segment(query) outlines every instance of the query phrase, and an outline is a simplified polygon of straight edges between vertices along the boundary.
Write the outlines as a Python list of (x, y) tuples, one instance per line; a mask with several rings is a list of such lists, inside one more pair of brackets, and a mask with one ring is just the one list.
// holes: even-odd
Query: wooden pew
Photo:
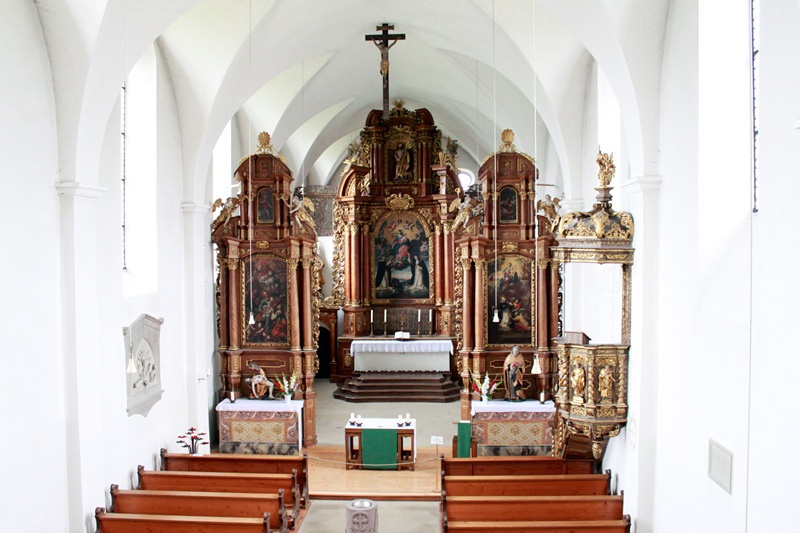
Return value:
[(455, 522), (445, 523), (443, 527), (443, 533), (630, 533), (631, 521), (629, 515), (625, 515), (621, 520), (566, 521), (548, 521), (468, 522)]
[(297, 475), (301, 498), (300, 503), (301, 508), (305, 508), (308, 500), (308, 457), (307, 452), (303, 452), (302, 456), (226, 454), (217, 453), (198, 456), (187, 454), (168, 453), (167, 448), (162, 448), (160, 453), (161, 457), (161, 470), (172, 471), (236, 472), (243, 473), (262, 473), (291, 474), (293, 470), (297, 470)]
[(231, 533), (272, 533), (269, 516), (255, 518), (158, 515), (113, 513), (107, 513), (104, 508), (98, 507), (95, 512), (97, 528), (97, 533)]
[(531, 456), (523, 457), (482, 457), (460, 458), (445, 458), (441, 455), (442, 467), (446, 475), (549, 475), (564, 474), (595, 474), (595, 460), (565, 460), (560, 458)]
[(442, 490), (446, 491), (448, 496), (566, 496), (589, 495), (609, 495), (610, 489), (611, 473), (609, 469), (605, 474), (537, 475), (475, 476), (447, 476), (442, 474)]
[(513, 521), (547, 521), (622, 520), (623, 496), (450, 496), (442, 493), (442, 513), (443, 523), (450, 522), (490, 521), (494, 522)]
[(252, 493), (258, 493), (277, 494), (283, 488), (286, 505), (291, 507), (289, 518), (289, 526), (293, 528), (300, 512), (299, 505), (300, 495), (296, 471), (291, 474), (265, 474), (243, 473), (175, 471), (148, 471), (141, 464), (137, 469), (139, 480), (137, 489), (145, 490)]
[(252, 518), (269, 516), (270, 527), (281, 533), (286, 533), (287, 521), (283, 488), (276, 494), (170, 491), (138, 490), (120, 490), (118, 485), (111, 485), (111, 493), (112, 503), (111, 512), (127, 514), (203, 516)]

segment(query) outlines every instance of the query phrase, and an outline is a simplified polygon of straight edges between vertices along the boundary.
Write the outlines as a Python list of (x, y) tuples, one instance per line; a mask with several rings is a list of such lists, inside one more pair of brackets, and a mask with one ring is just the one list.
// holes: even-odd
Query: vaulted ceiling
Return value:
[[(592, 104), (592, 80), (600, 67), (620, 104), (626, 155), (631, 173), (643, 173), (657, 158), (658, 89), (670, 0), (535, 0), (392, 0), (171, 0), (111, 0), (103, 2), (40, 0), (38, 6), (48, 50), (57, 59), (72, 61), (78, 72), (54, 72), (55, 84), (66, 96), (60, 111), (60, 129), (77, 121), (77, 173), (83, 164), (81, 153), (99, 145), (122, 80), (145, 48), (156, 41), (165, 61), (177, 103), (186, 196), (202, 202), (213, 148), (225, 125), (232, 119), (243, 154), (253, 152), (259, 131), (267, 131), (297, 176), (303, 169), (308, 184), (336, 184), (345, 149), (363, 127), (368, 111), (383, 106), (379, 50), (363, 37), (385, 21), (407, 36), (390, 50), (390, 100), (402, 100), (408, 109), (429, 108), (443, 134), (460, 140), (460, 165), (474, 172), (482, 159), (497, 148), (502, 129), (514, 129), (517, 148), (537, 157), (543, 180), (556, 183), (563, 191), (578, 186), (596, 149), (586, 131), (598, 110)], [(72, 52), (58, 51), (57, 45), (69, 40)]]

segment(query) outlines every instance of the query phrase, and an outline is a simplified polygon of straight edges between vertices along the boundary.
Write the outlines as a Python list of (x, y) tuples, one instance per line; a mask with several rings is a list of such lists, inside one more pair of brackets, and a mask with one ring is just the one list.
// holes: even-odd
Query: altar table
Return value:
[(304, 402), (300, 400), (292, 400), (287, 403), (284, 399), (272, 400), (240, 399), (232, 404), (228, 398), (217, 405), (220, 444), (218, 449), (222, 453), (245, 453), (291, 455), (299, 455), (302, 444), (302, 410)]
[(351, 353), (354, 359), (354, 371), (433, 371), (448, 372), (450, 368), (450, 356), (453, 352), (453, 346), (452, 341), (439, 339), (406, 341), (396, 340), (374, 340), (358, 339), (351, 342)]
[[(414, 462), (416, 458), (416, 419), (409, 419), (409, 425), (398, 426), (398, 419), (382, 418), (369, 418), (361, 420), (362, 426), (348, 423), (345, 426), (345, 448), (347, 469), (359, 469), (370, 468), (381, 469), (414, 470)], [(372, 443), (368, 438), (368, 432), (373, 432)]]
[(492, 400), (485, 403), (478, 401), (472, 401), (472, 437), (477, 444), (477, 456), (490, 455), (549, 455), (552, 450), (556, 411), (552, 400), (542, 404), (536, 400), (528, 400), (521, 402), (510, 402), (503, 400)]

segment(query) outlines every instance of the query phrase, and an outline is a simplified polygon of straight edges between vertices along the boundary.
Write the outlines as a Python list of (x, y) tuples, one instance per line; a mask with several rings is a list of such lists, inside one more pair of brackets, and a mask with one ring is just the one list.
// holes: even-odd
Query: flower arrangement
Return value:
[(208, 445), (209, 441), (203, 441), (202, 438), (207, 434), (204, 432), (198, 432), (196, 428), (190, 426), (185, 435), (179, 435), (178, 438), (177, 443), (188, 449), (190, 454), (198, 454), (198, 445)]
[(470, 383), (472, 391), (482, 396), (482, 398), (491, 399), (494, 392), (502, 383), (502, 380), (499, 375), (490, 381), (490, 375), (487, 373), (482, 381), (479, 374), (472, 374), (471, 376)]
[(280, 393), (285, 396), (293, 396), (300, 384), (300, 381), (297, 376), (293, 373), (288, 379), (284, 374), (279, 378), (276, 377), (274, 381)]

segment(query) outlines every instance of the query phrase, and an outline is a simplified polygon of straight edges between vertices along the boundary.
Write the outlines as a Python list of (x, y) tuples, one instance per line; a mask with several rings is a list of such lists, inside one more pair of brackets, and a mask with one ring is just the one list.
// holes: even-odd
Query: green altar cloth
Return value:
[(471, 430), (472, 424), (468, 421), (461, 421), (458, 423), (457, 456), (459, 458), (466, 458), (470, 457), (471, 449)]
[(397, 429), (365, 429), (362, 430), (362, 467), (365, 469), (397, 469)]

